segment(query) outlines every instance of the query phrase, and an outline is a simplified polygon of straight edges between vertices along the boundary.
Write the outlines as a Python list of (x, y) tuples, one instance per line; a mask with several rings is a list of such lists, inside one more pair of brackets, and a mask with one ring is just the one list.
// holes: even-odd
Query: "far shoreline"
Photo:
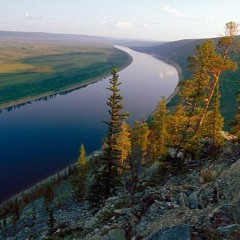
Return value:
[[(85, 87), (89, 85), (110, 77), (111, 77), (111, 74), (109, 74), (105, 73), (95, 78), (91, 78), (84, 80), (81, 82), (77, 84), (71, 86), (59, 91), (55, 91), (49, 92), (42, 94), (21, 99), (11, 102), (0, 105), (0, 111), (7, 110), (8, 108), (12, 108), (19, 107), (28, 103), (32, 103), (31, 102), (40, 100), (44, 98), (54, 96), (59, 94), (66, 93), (70, 91), (72, 91)], [(130, 54), (126, 53), (129, 57), (127, 62), (120, 67), (118, 68), (118, 72), (119, 72), (131, 65), (133, 61), (133, 59)]]
[(166, 99), (166, 104), (168, 104), (177, 94), (179, 90), (179, 85), (178, 87), (179, 82), (184, 80), (184, 79), (181, 67), (175, 62), (173, 62), (173, 61), (169, 59), (164, 57), (157, 54), (150, 54), (150, 55), (159, 60), (165, 62), (165, 63), (170, 65), (174, 67), (177, 71), (178, 77), (178, 83), (174, 90)]
[[(21, 102), (19, 101), (13, 105), (2, 108), (1, 106), (0, 110), (12, 107), (16, 107), (22, 104), (24, 104), (32, 101), (36, 101), (46, 97), (48, 97), (63, 93), (70, 91), (76, 90), (80, 88), (85, 87), (89, 85), (110, 77), (111, 75), (106, 74), (101, 77), (96, 78), (87, 80), (84, 80), (87, 82), (83, 82), (73, 86), (64, 90), (49, 94), (42, 95), (40, 96), (27, 99), (22, 99)], [(54, 173), (31, 185), (25, 189), (11, 196), (6, 200), (0, 203), (0, 206), (9, 201), (11, 201), (19, 197), (21, 197), (21, 194), (26, 193), (30, 191), (37, 186), (38, 186), (47, 182), (49, 182), (56, 177), (59, 173), (63, 173), (67, 170), (69, 166), (75, 165), (75, 163), (73, 163), (66, 166), (65, 167), (55, 171)], [(155, 54), (146, 53), (157, 59), (166, 63), (172, 66), (177, 70), (178, 76), (178, 82), (182, 80), (183, 80), (182, 71), (180, 67), (174, 62), (168, 59)], [(179, 89), (178, 85), (177, 85), (172, 93), (167, 97), (166, 102), (167, 103), (171, 101), (173, 97), (177, 94)], [(133, 61), (133, 59), (130, 54), (126, 53), (129, 55), (129, 61), (120, 68), (118, 69), (118, 73), (119, 72), (128, 67)], [(92, 157), (97, 152), (101, 150), (95, 150), (95, 151), (91, 153), (86, 157), (88, 158)], [(150, 112), (149, 116), (152, 114)]]

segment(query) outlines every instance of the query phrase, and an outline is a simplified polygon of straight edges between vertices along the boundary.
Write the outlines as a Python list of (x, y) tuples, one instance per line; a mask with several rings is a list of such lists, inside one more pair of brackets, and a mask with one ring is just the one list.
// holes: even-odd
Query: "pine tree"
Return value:
[(206, 131), (205, 137), (209, 137), (212, 141), (212, 147), (215, 149), (223, 145), (224, 141), (224, 139), (221, 132), (223, 128), (224, 123), (224, 119), (221, 114), (220, 111), (220, 94), (217, 85), (216, 91), (214, 96), (213, 101), (211, 105), (211, 109), (206, 117), (205, 125)]
[(95, 171), (93, 183), (90, 187), (90, 191), (91, 192), (89, 199), (93, 199), (93, 205), (98, 206), (105, 200), (116, 193), (116, 189), (120, 182), (120, 176), (118, 171), (121, 160), (121, 147), (119, 144), (119, 138), (121, 134), (122, 128), (121, 129), (123, 120), (127, 118), (128, 114), (121, 112), (123, 108), (122, 99), (123, 99), (119, 92), (120, 92), (119, 85), (121, 84), (118, 80), (117, 68), (115, 66), (112, 71), (112, 77), (109, 81), (111, 86), (107, 88), (111, 93), (111, 94), (107, 101), (107, 104), (110, 108), (108, 112), (110, 116), (110, 121), (102, 121), (108, 126), (107, 133), (107, 137), (105, 143), (105, 147), (103, 150), (103, 155), (100, 159), (100, 161)]
[(158, 157), (166, 153), (166, 143), (168, 134), (167, 129), (167, 116), (166, 101), (164, 97), (162, 97), (158, 104), (154, 114), (151, 126), (151, 129), (153, 132), (155, 142), (156, 156)]
[(203, 109), (202, 113), (200, 117), (197, 122), (195, 130), (195, 134), (196, 136), (200, 133), (200, 128), (206, 115), (213, 96), (219, 83), (219, 80), (222, 73), (228, 70), (232, 70), (232, 71), (236, 70), (237, 66), (237, 64), (228, 58), (230, 52), (236, 52), (238, 49), (238, 44), (235, 40), (235, 36), (238, 31), (238, 29), (239, 25), (237, 23), (233, 22), (228, 22), (230, 23), (226, 23), (226, 36), (222, 37), (218, 42), (217, 48), (216, 49), (213, 45), (213, 53), (211, 57), (210, 55), (210, 58), (206, 60), (206, 71), (209, 76), (211, 80), (210, 86), (208, 91), (207, 96)]
[(125, 165), (127, 164), (125, 163), (127, 159), (131, 153), (131, 129), (129, 125), (125, 122), (122, 122), (121, 128), (121, 132), (119, 136), (118, 143), (119, 148), (121, 155), (120, 163), (119, 164), (119, 168), (118, 170), (120, 174), (121, 174), (124, 168), (124, 164)]
[(87, 175), (87, 167), (86, 152), (83, 144), (81, 144), (79, 156), (78, 160), (76, 166), (77, 164), (77, 171), (78, 173), (76, 177), (77, 178), (76, 182), (77, 186), (77, 198), (79, 201), (83, 200), (86, 194)]
[(171, 114), (168, 115), (167, 120), (167, 130), (169, 135), (168, 140), (168, 146), (174, 148), (175, 148), (180, 145), (181, 140), (184, 132), (186, 128), (186, 125), (188, 117), (187, 118), (186, 113), (182, 104), (177, 104), (177, 105)]
[[(231, 61), (228, 57), (230, 52), (237, 50), (237, 45), (234, 37), (237, 31), (238, 26), (239, 25), (233, 22), (226, 23), (226, 36), (219, 39), (217, 46), (213, 40), (204, 41), (202, 44), (196, 47), (194, 56), (188, 58), (189, 63), (189, 68), (192, 72), (192, 79), (184, 81), (180, 85), (180, 89), (179, 94), (181, 103), (186, 113), (186, 120), (185, 125), (179, 145), (177, 147), (178, 151), (176, 152), (189, 150), (193, 153), (199, 149), (199, 142), (198, 140), (201, 136), (202, 126), (207, 116), (211, 116), (208, 113), (213, 101), (213, 97), (216, 92), (220, 77), (222, 73), (228, 70), (235, 70), (237, 66), (235, 62)], [(216, 106), (217, 108), (217, 102), (215, 102)]]
[(148, 139), (150, 132), (150, 130), (147, 123), (145, 122), (134, 121), (134, 126), (132, 130), (132, 135), (131, 139), (133, 147), (134, 148), (138, 148), (141, 150), (142, 156), (142, 160), (141, 162), (142, 164), (146, 162), (146, 158), (148, 151), (149, 143), (149, 139)]

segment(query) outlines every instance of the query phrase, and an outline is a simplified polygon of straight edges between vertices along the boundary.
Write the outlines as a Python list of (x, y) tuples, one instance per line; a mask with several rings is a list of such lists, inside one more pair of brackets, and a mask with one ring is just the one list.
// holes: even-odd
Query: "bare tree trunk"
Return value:
[(200, 128), (207, 113), (212, 97), (214, 93), (219, 80), (220, 73), (218, 73), (215, 77), (214, 75), (214, 80), (209, 92), (206, 102), (203, 112), (200, 118), (197, 123), (195, 130), (195, 136), (197, 136), (199, 134)]

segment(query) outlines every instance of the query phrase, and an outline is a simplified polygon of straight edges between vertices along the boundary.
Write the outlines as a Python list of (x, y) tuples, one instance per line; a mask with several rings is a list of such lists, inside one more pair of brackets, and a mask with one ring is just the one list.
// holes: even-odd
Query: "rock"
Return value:
[(190, 228), (188, 224), (182, 224), (180, 225), (179, 225), (169, 228), (162, 229), (150, 236), (144, 239), (145, 240), (171, 240), (175, 239), (180, 240), (190, 240)]
[(85, 229), (92, 229), (97, 227), (98, 223), (98, 219), (96, 217), (92, 217), (90, 220), (86, 221), (85, 225), (84, 226)]
[(189, 208), (193, 209), (197, 209), (201, 208), (203, 204), (202, 201), (202, 194), (201, 192), (203, 191), (199, 190), (201, 191), (196, 191), (191, 194), (188, 198)]
[(231, 225), (225, 226), (221, 226), (217, 228), (219, 232), (225, 235), (229, 234), (239, 229), (240, 227), (240, 225), (238, 224), (233, 224)]
[(125, 231), (122, 229), (113, 229), (109, 231), (107, 235), (104, 236), (103, 240), (123, 240), (127, 239), (125, 237)]
[(238, 207), (234, 204), (227, 204), (222, 206), (221, 206), (213, 210), (209, 217), (213, 226), (216, 227), (218, 227), (224, 224), (227, 225), (234, 224), (237, 222), (239, 222), (239, 211)]
[(125, 208), (121, 209), (117, 209), (113, 210), (114, 215), (117, 217), (129, 214), (131, 212), (131, 208)]
[(177, 197), (177, 204), (182, 207), (186, 207), (189, 208), (189, 201), (187, 196), (186, 193), (181, 192)]

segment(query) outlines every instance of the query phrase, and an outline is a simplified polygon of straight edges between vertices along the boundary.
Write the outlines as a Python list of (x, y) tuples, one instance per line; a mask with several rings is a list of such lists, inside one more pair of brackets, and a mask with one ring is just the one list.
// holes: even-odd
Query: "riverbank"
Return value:
[[(152, 54), (148, 53), (155, 58), (164, 62), (172, 66), (177, 70), (178, 76), (179, 81), (177, 82), (183, 81), (184, 79), (181, 67), (175, 62), (174, 62), (171, 60), (159, 55), (155, 54)], [(179, 90), (179, 89), (178, 85), (177, 85), (172, 94), (166, 98), (166, 104), (168, 104), (177, 94)]]
[[(124, 83), (132, 83), (128, 86), (136, 86), (136, 84), (139, 84), (137, 89), (135, 88), (129, 87), (125, 89), (123, 87), (123, 94), (126, 89), (128, 94), (127, 96), (126, 94), (124, 99), (127, 99), (130, 104), (135, 103), (133, 104), (134, 108), (133, 107), (134, 111), (139, 111), (138, 117), (140, 114), (142, 117), (142, 111), (144, 111), (142, 107), (143, 106), (145, 106), (145, 112), (148, 116), (149, 112), (149, 109), (154, 109), (159, 98), (162, 94), (166, 94), (166, 91), (162, 92), (161, 91), (161, 85), (159, 85), (159, 82), (165, 85), (168, 80), (166, 79), (159, 79), (159, 75), (157, 74), (161, 68), (161, 65), (167, 65), (161, 61), (158, 61), (155, 57), (155, 61), (152, 56), (144, 56), (143, 60), (142, 62), (136, 61), (135, 62), (135, 57), (138, 56), (140, 60), (141, 59), (143, 58), (139, 57), (139, 53), (135, 54), (130, 51), (130, 55), (131, 53), (133, 55), (134, 63), (136, 62), (137, 64), (138, 65), (134, 64), (128, 69), (131, 69), (130, 72), (127, 69), (126, 72), (129, 72), (129, 77), (124, 76), (122, 80), (126, 82)], [(89, 134), (85, 130), (81, 132), (77, 132), (76, 127), (73, 123), (72, 125), (72, 121), (67, 122), (69, 121), (67, 119), (63, 118), (61, 118), (61, 122), (65, 123), (66, 126), (62, 126), (58, 128), (58, 125), (56, 129), (55, 128), (56, 123), (53, 123), (54, 129), (57, 133), (57, 137), (56, 141), (58, 141), (57, 148), (58, 149), (52, 150), (53, 145), (51, 149), (54, 154), (51, 155), (48, 159), (52, 162), (59, 162), (61, 158), (61, 156), (58, 157), (57, 153), (58, 153), (61, 148), (64, 149), (64, 154), (68, 153), (67, 154), (67, 159), (66, 164), (62, 165), (59, 169), (59, 167), (54, 169), (54, 171), (50, 172), (43, 178), (38, 178), (38, 179), (35, 183), (39, 184), (37, 183), (44, 181), (46, 180), (44, 179), (50, 179), (46, 177), (49, 175), (51, 179), (52, 174), (52, 172), (54, 176), (58, 171), (62, 171), (62, 167), (70, 165), (70, 163), (75, 162), (76, 157), (75, 155), (73, 159), (71, 156), (76, 154), (71, 154), (75, 151), (76, 152), (76, 146), (72, 147), (73, 144), (71, 142), (71, 147), (69, 146), (66, 152), (65, 146), (69, 143), (62, 140), (67, 139), (69, 139), (67, 141), (71, 140), (76, 138), (78, 143), (77, 144), (77, 145), (82, 142), (87, 146), (94, 141), (93, 137), (96, 138), (100, 139), (97, 132), (94, 130), (94, 134), (89, 135)], [(46, 136), (48, 135), (42, 133), (43, 130), (41, 126), (41, 134), (38, 134), (38, 136), (36, 140), (35, 138), (36, 134), (23, 134), (28, 137), (21, 139), (22, 142), (24, 142), (24, 145), (31, 146), (31, 142), (30, 144), (28, 140), (30, 138), (34, 138), (35, 140), (34, 142), (36, 146), (36, 141), (38, 141), (38, 146), (39, 144), (43, 147), (42, 148), (41, 153), (37, 154), (35, 158), (36, 163), (38, 163), (38, 161), (41, 166), (44, 166), (45, 162), (47, 163), (47, 159), (46, 162), (41, 156), (45, 149), (45, 146), (46, 145), (47, 146), (46, 149), (48, 149), (49, 144), (53, 144), (54, 140), (52, 139), (48, 141), (50, 142), (42, 145), (40, 144), (45, 143), (49, 140), (45, 137)], [(94, 123), (93, 121), (93, 117), (94, 115), (94, 119), (101, 114), (97, 111), (93, 114), (94, 110), (92, 107), (90, 108), (87, 107), (85, 102), (84, 101), (86, 98), (84, 94), (81, 94), (81, 100), (76, 101), (76, 98), (74, 97), (73, 101), (78, 103), (75, 107), (82, 109), (91, 109), (91, 113), (89, 116), (91, 120), (91, 124), (94, 124), (94, 128), (95, 130), (97, 125), (95, 121)], [(106, 97), (101, 94), (102, 96), (100, 101), (99, 94), (98, 96), (99, 90), (99, 85), (104, 85), (104, 90), (107, 86), (107, 81), (100, 81), (100, 82), (95, 85), (95, 84), (88, 88), (91, 89), (95, 87), (93, 86), (98, 86), (96, 89), (96, 92), (91, 92), (91, 96), (97, 96), (97, 102), (102, 102), (105, 107), (105, 101)], [(174, 71), (174, 78), (170, 81), (174, 81), (168, 93), (168, 96), (172, 92), (177, 84), (177, 74), (175, 70)], [(144, 81), (146, 80), (146, 73), (147, 69), (145, 68), (146, 60), (151, 66), (151, 72), (148, 73), (148, 78), (153, 79), (152, 82), (148, 81)], [(86, 111), (82, 117), (77, 119), (77, 125), (82, 124), (86, 127)], [(25, 132), (28, 131), (27, 125), (26, 123), (32, 124), (31, 119), (31, 115), (29, 118), (25, 118), (24, 121), (24, 127), (20, 130)], [(146, 99), (142, 98), (141, 96), (151, 94), (155, 93), (154, 98), (154, 99), (149, 100), (147, 106), (146, 103)], [(31, 156), (31, 150), (32, 148), (34, 152), (33, 154), (39, 150), (33, 146), (33, 148), (29, 146), (29, 152), (27, 155)], [(27, 184), (24, 185), (26, 186), (21, 189), (26, 189), (32, 183), (33, 188), (34, 187), (34, 181), (30, 181), (28, 180)], [(23, 165), (25, 161), (26, 166), (26, 168), (28, 163), (25, 156), (24, 160), (21, 156), (21, 154), (18, 158), (18, 160), (20, 156), (22, 159), (22, 163)], [(48, 110), (48, 119), (50, 119), (51, 115), (55, 114), (55, 110), (50, 112)], [(91, 153), (92, 152), (96, 149), (100, 149), (98, 145), (97, 147), (95, 147), (90, 150), (87, 149), (87, 152)], [(70, 115), (71, 117), (74, 111), (74, 116), (77, 114), (73, 108), (73, 112), (68, 112), (69, 117)], [(66, 133), (63, 132), (62, 137), (63, 138), (59, 137), (59, 133), (63, 131), (66, 129)], [(19, 133), (17, 136), (9, 137), (9, 139), (18, 139)], [(102, 112), (102, 108), (101, 107), (98, 103), (94, 105), (99, 107), (96, 109), (101, 109), (101, 113)], [(85, 131), (87, 135), (87, 140), (82, 137), (83, 135), (84, 137)], [(8, 196), (10, 196), (20, 191), (13, 191), (13, 194), (9, 194)], [(49, 121), (47, 121), (47, 128), (45, 129), (50, 129), (49, 126)], [(95, 119), (101, 123), (101, 119), (105, 119), (102, 117), (99, 119)], [(128, 89), (132, 89), (135, 90), (130, 93), (129, 93)], [(42, 121), (40, 119), (37, 123), (42, 125)], [(148, 89), (148, 88), (151, 82), (152, 84), (152, 88)], [(134, 99), (133, 96), (137, 96), (140, 98), (138, 99)], [(4, 125), (3, 123), (3, 127), (6, 128), (8, 127), (8, 124)], [(6, 150), (6, 156), (10, 159), (9, 155)], [(73, 130), (74, 135), (68, 134)], [(157, 71), (153, 71), (153, 65)], [(131, 75), (134, 73), (140, 73), (137, 75)], [(21, 121), (18, 121), (18, 123), (21, 127)], [(23, 179), (22, 178), (18, 171), (19, 178)], [(168, 68), (172, 71), (172, 67), (169, 66)], [(54, 134), (48, 132), (47, 134), (51, 134), (52, 137)], [(39, 114), (43, 115), (43, 110)], [(41, 139), (42, 134), (45, 138)], [(58, 111), (56, 111), (58, 117), (59, 119)], [(17, 140), (15, 144), (13, 141), (13, 144), (17, 145)], [(121, 78), (121, 74), (125, 74), (120, 72), (120, 76)], [(134, 115), (134, 119), (140, 119), (135, 117)], [(71, 126), (75, 126), (75, 127), (72, 127), (74, 129), (71, 129)], [(11, 156), (13, 160), (15, 156)], [(4, 115), (5, 115), (9, 114), (5, 112)], [(34, 105), (32, 105), (34, 109), (35, 112), (35, 110)], [(76, 132), (78, 137), (77, 139), (76, 137)], [(71, 162), (68, 160), (72, 158)], [(132, 109), (131, 111), (130, 109), (131, 113), (133, 113)], [(103, 132), (100, 137), (103, 136)], [(5, 143), (6, 141), (6, 137), (4, 141)], [(60, 143), (59, 139), (62, 139)], [(70, 154), (67, 152), (69, 150)], [(30, 173), (34, 176), (32, 172)], [(100, 88), (103, 89), (103, 86)], [(87, 92), (89, 91), (86, 88)], [(19, 111), (17, 111), (17, 115)], [(15, 118), (16, 120), (17, 122), (17, 118)], [(61, 96), (58, 97), (62, 98)], [(35, 114), (33, 115), (36, 115), (36, 111)], [(57, 118), (56, 121), (58, 121)], [(153, 73), (152, 75), (150, 74)], [(147, 89), (148, 91), (145, 90)], [(143, 90), (145, 91), (140, 91)], [(82, 105), (80, 104), (83, 103)], [(67, 133), (67, 138), (66, 136)], [(7, 189), (6, 192), (7, 194)]]
[[(51, 97), (59, 94), (63, 94), (69, 92), (85, 87), (91, 84), (95, 83), (104, 79), (111, 76), (111, 74), (109, 73), (107, 74), (105, 73), (100, 76), (91, 78), (84, 80), (79, 83), (73, 85), (69, 87), (67, 87), (60, 91), (53, 91), (38, 95), (35, 96), (31, 96), (17, 100), (12, 102), (6, 103), (0, 105), (0, 111), (6, 109), (13, 108), (17, 107), (16, 108), (26, 104), (34, 101), (38, 101), (47, 97)], [(126, 53), (128, 56), (128, 61), (124, 64), (118, 68), (118, 72), (119, 72), (128, 67), (133, 61), (133, 60), (130, 54)]]

